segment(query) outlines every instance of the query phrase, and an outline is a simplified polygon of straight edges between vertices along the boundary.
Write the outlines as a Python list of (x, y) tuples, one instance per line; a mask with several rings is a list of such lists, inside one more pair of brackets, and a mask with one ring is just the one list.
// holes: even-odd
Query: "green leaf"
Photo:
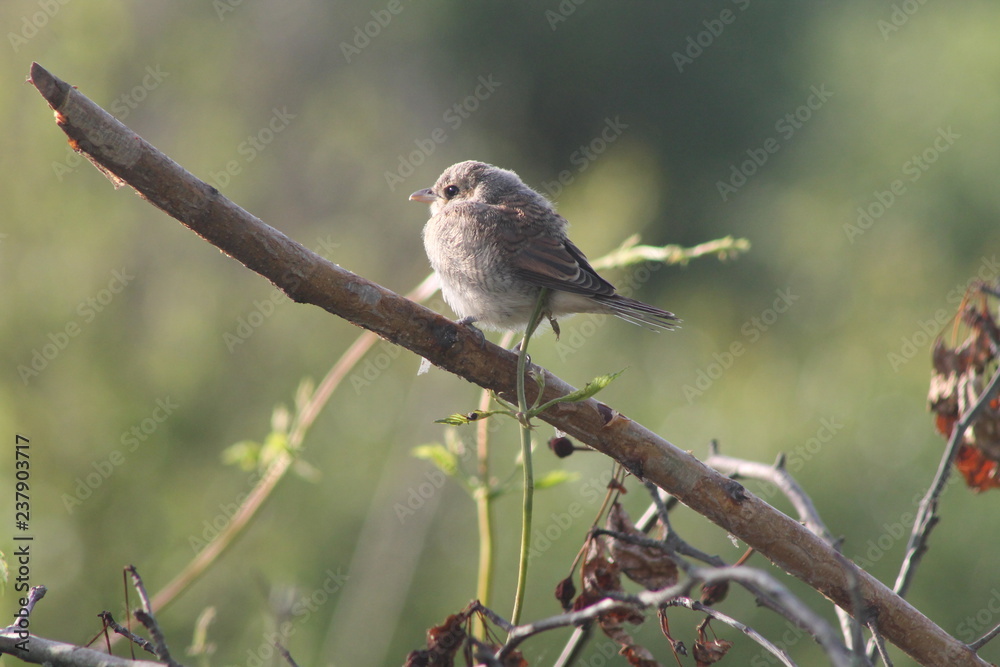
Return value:
[(552, 470), (533, 482), (536, 490), (550, 488), (557, 486), (561, 484), (579, 479), (580, 475), (579, 472), (563, 470)]
[(271, 425), (272, 431), (284, 433), (288, 432), (291, 422), (291, 415), (287, 408), (283, 405), (278, 405), (273, 409), (271, 420)]
[(438, 443), (420, 445), (412, 449), (411, 453), (416, 457), (431, 462), (443, 472), (450, 476), (455, 475), (458, 470), (458, 460), (457, 456), (443, 445)]
[(260, 456), (261, 444), (252, 441), (246, 440), (235, 443), (223, 450), (222, 455), (223, 462), (228, 465), (235, 465), (245, 471), (250, 471), (257, 468)]
[(510, 412), (506, 410), (486, 411), (481, 411), (477, 410), (466, 414), (457, 413), (442, 419), (435, 420), (435, 423), (451, 425), (463, 425), (486, 418), (496, 414), (503, 414), (510, 415)]
[(285, 432), (273, 431), (265, 438), (260, 454), (260, 463), (263, 468), (267, 468), (280, 455), (290, 451), (288, 438)]
[(624, 373), (628, 369), (623, 369), (615, 373), (599, 376), (587, 383), (584, 387), (562, 397), (556, 398), (531, 411), (533, 416), (538, 415), (553, 405), (560, 403), (571, 402), (577, 402), (585, 400), (593, 396), (606, 387)]
[(467, 424), (474, 420), (471, 420), (468, 415), (456, 413), (444, 418), (435, 420), (435, 423), (458, 426)]

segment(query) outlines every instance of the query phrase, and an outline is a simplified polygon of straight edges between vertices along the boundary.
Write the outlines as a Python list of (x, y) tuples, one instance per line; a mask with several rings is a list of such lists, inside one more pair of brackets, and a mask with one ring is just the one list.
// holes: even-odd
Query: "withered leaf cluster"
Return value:
[[(976, 402), (985, 389), (997, 366), (997, 348), (995, 341), (1000, 340), (996, 323), (990, 314), (984, 299), (982, 307), (966, 306), (962, 314), (962, 321), (971, 329), (968, 337), (957, 347), (950, 347), (940, 338), (935, 342), (932, 354), (933, 368), (928, 398), (929, 409), (936, 415), (936, 428), (945, 438), (949, 438), (962, 414)], [(978, 492), (1000, 487), (1000, 399), (994, 396), (987, 401), (963, 437), (955, 461), (956, 469), (962, 474), (968, 486)]]

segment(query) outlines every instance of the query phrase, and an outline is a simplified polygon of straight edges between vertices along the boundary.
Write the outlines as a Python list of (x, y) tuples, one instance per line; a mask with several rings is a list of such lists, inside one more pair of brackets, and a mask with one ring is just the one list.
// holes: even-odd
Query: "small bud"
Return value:
[(550, 439), (548, 444), (550, 448), (557, 457), (562, 458), (570, 456), (573, 452), (575, 448), (571, 440), (564, 436)]
[(573, 606), (572, 601), (576, 594), (576, 590), (571, 577), (567, 577), (558, 583), (555, 590), (555, 596), (560, 602), (565, 611), (570, 611)]

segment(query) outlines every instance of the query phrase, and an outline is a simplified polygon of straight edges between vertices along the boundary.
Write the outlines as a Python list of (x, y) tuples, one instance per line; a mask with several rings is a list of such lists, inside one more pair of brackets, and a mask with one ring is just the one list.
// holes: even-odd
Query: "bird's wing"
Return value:
[(593, 269), (582, 252), (565, 236), (546, 233), (526, 234), (526, 230), (506, 228), (503, 233), (504, 240), (512, 250), (512, 265), (517, 275), (540, 286), (567, 292), (591, 296), (596, 295), (612, 296), (616, 289)]

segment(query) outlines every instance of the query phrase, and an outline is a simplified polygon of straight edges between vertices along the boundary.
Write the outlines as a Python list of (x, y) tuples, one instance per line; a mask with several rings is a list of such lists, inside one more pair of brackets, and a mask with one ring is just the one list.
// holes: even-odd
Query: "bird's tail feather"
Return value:
[(619, 295), (605, 298), (597, 296), (591, 298), (599, 301), (610, 309), (614, 315), (627, 322), (655, 331), (676, 329), (680, 321), (673, 313), (655, 307), (640, 301)]

